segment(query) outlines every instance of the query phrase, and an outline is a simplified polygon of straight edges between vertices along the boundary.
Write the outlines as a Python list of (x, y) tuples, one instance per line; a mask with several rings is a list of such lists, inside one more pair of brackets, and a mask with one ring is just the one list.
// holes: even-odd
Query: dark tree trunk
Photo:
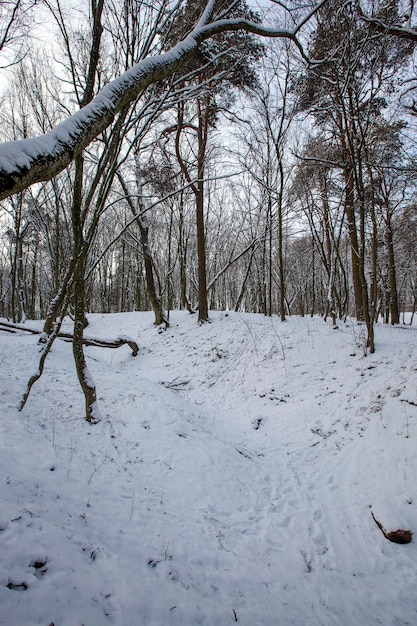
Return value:
[(187, 309), (190, 314), (196, 313), (192, 308), (187, 295), (187, 244), (185, 239), (184, 210), (184, 195), (181, 191), (179, 206), (179, 222), (178, 245), (178, 249), (180, 269), (180, 309)]
[(204, 322), (208, 320), (207, 278), (206, 275), (206, 242), (205, 231), (204, 208), (204, 188), (203, 181), (199, 180), (197, 184), (198, 193), (196, 195), (196, 221), (197, 243), (198, 269), (198, 322)]
[(133, 215), (137, 217), (136, 221), (140, 230), (141, 246), (144, 261), (145, 275), (148, 295), (155, 317), (155, 325), (165, 324), (166, 328), (170, 325), (163, 309), (161, 298), (156, 287), (154, 271), (154, 264), (152, 252), (149, 243), (149, 225), (143, 201), (143, 194), (142, 190), (143, 184), (142, 180), (138, 155), (136, 155), (136, 181), (138, 196), (138, 202), (136, 206), (132, 199), (125, 181), (119, 171), (117, 175), (130, 209)]
[(199, 98), (196, 101), (198, 125), (195, 129), (197, 137), (198, 154), (197, 157), (197, 183), (192, 182), (192, 178), (188, 168), (181, 155), (181, 149), (180, 142), (181, 134), (184, 128), (184, 114), (183, 105), (178, 105), (178, 120), (175, 147), (177, 159), (185, 178), (194, 194), (195, 198), (196, 228), (198, 268), (198, 321), (203, 322), (208, 321), (207, 272), (206, 271), (206, 242), (204, 208), (204, 170), (207, 145), (210, 109), (210, 94), (206, 94), (203, 108)]
[(349, 168), (344, 169), (345, 187), (346, 185), (345, 198), (345, 211), (347, 222), (350, 243), (352, 270), (352, 279), (354, 292), (356, 317), (359, 322), (364, 320), (363, 294), (360, 273), (360, 254), (355, 212), (354, 195), (354, 187), (353, 168)]
[(54, 323), (58, 316), (65, 316), (65, 311), (64, 302), (67, 300), (73, 286), (74, 272), (76, 264), (76, 258), (73, 256), (60, 288), (58, 292), (50, 303), (43, 329), (44, 336), (41, 341), (51, 333)]
[(97, 403), (96, 388), (93, 380), (88, 370), (83, 347), (83, 337), (85, 321), (85, 271), (88, 249), (83, 237), (82, 208), (83, 166), (83, 159), (80, 155), (75, 160), (74, 194), (71, 213), (74, 238), (74, 250), (73, 255), (75, 262), (73, 285), (74, 326), (73, 339), (73, 354), (78, 378), (85, 397), (85, 416), (87, 421), (92, 422), (100, 421), (100, 414)]
[(246, 289), (247, 284), (251, 269), (252, 263), (256, 250), (255, 244), (252, 249), (252, 250), (246, 270), (245, 274), (240, 290), (234, 309), (236, 312), (240, 309)]
[(398, 301), (398, 296), (396, 274), (395, 258), (394, 249), (393, 232), (391, 218), (391, 216), (388, 209), (385, 222), (386, 220), (386, 242), (388, 259), (389, 281), (389, 306), (391, 322), (392, 325), (398, 324), (400, 320)]
[(209, 96), (206, 96), (205, 110), (203, 111), (199, 100), (197, 100), (198, 124), (197, 132), (198, 144), (198, 172), (197, 170), (198, 179), (196, 187), (196, 219), (197, 241), (198, 271), (198, 322), (204, 322), (208, 320), (207, 274), (206, 271), (206, 240), (205, 229), (204, 206), (204, 171), (208, 132), (209, 102)]
[(283, 203), (284, 181), (284, 173), (282, 160), (280, 157), (279, 162), (280, 184), (278, 199), (278, 252), (279, 274), (279, 293), (280, 317), (281, 321), (286, 321), (285, 302), (285, 285), (284, 262), (284, 250), (283, 227)]

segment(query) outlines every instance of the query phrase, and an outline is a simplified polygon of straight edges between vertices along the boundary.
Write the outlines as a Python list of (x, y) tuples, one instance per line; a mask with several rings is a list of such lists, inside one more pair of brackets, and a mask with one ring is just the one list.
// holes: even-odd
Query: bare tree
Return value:
[(39, 0), (3, 0), (0, 4), (0, 69), (17, 64), (24, 56), (27, 48), (26, 41), (27, 35), (32, 23), (32, 10)]
[(4, 144), (0, 146), (0, 200), (20, 191), (35, 183), (51, 179), (64, 169), (102, 132), (111, 125), (116, 115), (134, 102), (138, 95), (150, 85), (171, 76), (196, 54), (202, 42), (223, 32), (240, 30), (263, 36), (289, 39), (294, 42), (301, 54), (306, 57), (298, 36), (302, 28), (314, 14), (328, 0), (323, 0), (311, 8), (293, 29), (278, 29), (255, 23), (243, 18), (219, 19), (212, 21), (216, 6), (215, 0), (208, 0), (201, 15), (189, 34), (169, 51), (145, 58), (109, 84), (86, 106), (63, 121), (53, 130), (42, 137), (17, 141), (12, 145)]
[[(313, 55), (329, 56), (329, 62), (308, 73), (302, 89), (301, 99), (304, 109), (313, 112), (318, 126), (336, 138), (338, 150), (335, 160), (339, 162), (344, 181), (344, 207), (351, 248), (351, 267), (357, 320), (366, 322), (368, 334), (367, 341), (370, 351), (374, 352), (374, 306), (367, 279), (365, 254), (367, 206), (364, 190), (366, 147), (369, 129), (381, 111), (395, 70), (403, 65), (411, 51), (411, 45), (390, 39), (383, 35), (373, 36), (367, 25), (363, 23), (353, 7), (348, 7), (341, 1), (323, 7), (318, 14), (318, 23), (312, 40), (311, 51)], [(378, 6), (381, 13), (391, 15), (396, 14), (398, 2)], [(375, 246), (375, 228), (373, 240)]]
[(146, 211), (143, 195), (144, 180), (142, 176), (139, 151), (136, 151), (135, 158), (135, 179), (137, 190), (136, 194), (137, 202), (134, 201), (130, 193), (126, 182), (121, 172), (116, 173), (132, 215), (136, 216), (140, 232), (140, 242), (143, 256), (146, 281), (148, 292), (155, 318), (155, 325), (159, 326), (164, 323), (166, 328), (169, 326), (168, 318), (163, 308), (161, 298), (156, 285), (154, 262), (149, 240), (149, 217)]
[[(147, 88), (156, 82), (171, 76), (198, 53), (204, 41), (227, 32), (236, 33), (244, 32), (271, 37), (285, 38), (293, 41), (301, 54), (305, 56), (298, 37), (302, 28), (325, 0), (310, 8), (293, 29), (277, 29), (262, 25), (245, 17), (228, 17), (219, 10), (219, 4), (212, 0), (203, 3), (189, 33), (168, 52), (148, 56), (160, 30), (154, 24), (150, 24), (151, 34), (144, 48), (139, 40), (140, 61), (102, 89), (102, 82), (106, 82), (106, 73), (100, 71), (100, 57), (104, 0), (92, 1), (90, 13), (89, 36), (82, 37), (83, 46), (76, 47), (59, 1), (47, 3), (60, 31), (69, 79), (79, 110), (49, 131), (37, 138), (8, 142), (0, 146), (0, 198), (5, 198), (24, 191), (34, 183), (51, 180), (71, 164), (72, 187), (70, 212), (73, 249), (66, 274), (50, 307), (45, 325), (45, 343), (39, 366), (39, 373), (55, 338), (59, 333), (64, 313), (71, 303), (74, 315), (73, 351), (79, 380), (85, 396), (85, 413), (88, 421), (96, 421), (100, 415), (97, 403), (95, 385), (88, 371), (83, 345), (87, 291), (86, 278), (90, 250), (102, 216), (107, 209), (110, 192), (121, 163), (127, 159), (133, 142), (123, 143), (128, 133), (134, 131), (139, 120), (145, 133), (148, 118), (152, 120), (155, 104), (151, 93), (150, 100), (143, 97)], [(201, 121), (203, 130), (208, 125), (209, 107), (205, 108)], [(31, 380), (21, 406), (25, 403), (35, 376)], [(128, 56), (126, 64), (137, 61), (136, 55)], [(202, 184), (202, 177), (199, 171), (197, 184)], [(224, 50), (225, 55), (232, 52), (232, 48)], [(207, 138), (202, 135), (203, 146)]]

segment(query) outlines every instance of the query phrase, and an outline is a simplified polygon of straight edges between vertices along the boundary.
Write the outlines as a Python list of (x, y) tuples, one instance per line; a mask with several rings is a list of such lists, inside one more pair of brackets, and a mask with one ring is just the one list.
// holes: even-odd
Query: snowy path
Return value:
[[(322, 626), (394, 625), (417, 624), (416, 543), (404, 546), (388, 543), (371, 518), (370, 507), (387, 523), (417, 529), (416, 392), (417, 366), (416, 331), (380, 328), (376, 355), (364, 358), (357, 344), (358, 329), (348, 324), (335, 331), (318, 319), (294, 319), (285, 324), (256, 315), (213, 314), (213, 324), (197, 326), (193, 318), (175, 312), (172, 328), (162, 334), (152, 327), (150, 314), (92, 316), (91, 334), (100, 336), (131, 335), (139, 341), (140, 353), (135, 360), (124, 347), (116, 351), (88, 348), (89, 364), (97, 382), (105, 421), (91, 428), (79, 418), (81, 401), (67, 343), (58, 342), (23, 414), (16, 413), (15, 405), (27, 376), (36, 363), (36, 337), (2, 337), (0, 341), (2, 412), (0, 427), (1, 454), (0, 573), (0, 624), (19, 626), (35, 624), (145, 626), (215, 624)], [(44, 573), (32, 564), (45, 560)]]

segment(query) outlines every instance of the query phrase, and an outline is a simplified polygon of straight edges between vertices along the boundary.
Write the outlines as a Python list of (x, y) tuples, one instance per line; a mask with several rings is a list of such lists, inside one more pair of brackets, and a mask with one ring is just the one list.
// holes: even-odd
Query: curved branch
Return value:
[[(152, 84), (169, 77), (194, 55), (202, 42), (216, 34), (232, 30), (241, 30), (268, 37), (280, 37), (292, 40), (304, 58), (306, 56), (295, 34), (299, 29), (299, 24), (293, 31), (272, 29), (241, 19), (220, 20), (207, 25), (211, 16), (214, 4), (213, 0), (209, 0), (197, 25), (191, 33), (168, 52), (144, 59), (110, 83), (87, 105), (62, 122), (50, 132), (35, 138), (8, 142), (0, 145), (0, 200), (26, 189), (33, 184), (51, 179), (62, 171), (102, 132), (113, 122), (115, 115), (133, 102), (142, 91)], [(322, 6), (326, 0), (317, 4), (315, 10)], [(309, 13), (310, 18), (314, 10)]]
[(363, 11), (358, 0), (356, 0), (356, 8), (361, 19), (367, 23), (377, 31), (411, 41), (417, 42), (417, 30), (414, 28), (410, 29), (399, 25), (390, 25), (377, 18), (366, 15)]
[(139, 93), (150, 85), (171, 75), (195, 52), (197, 45), (195, 38), (189, 37), (168, 53), (145, 59), (106, 86), (90, 103), (59, 124), (51, 131), (40, 137), (9, 142), (0, 145), (0, 200), (23, 190), (35, 183), (51, 179), (66, 168), (93, 140), (111, 124), (118, 113), (133, 102)]
[[(0, 200), (24, 190), (33, 184), (51, 179), (62, 171), (102, 132), (111, 124), (118, 113), (133, 102), (142, 91), (152, 84), (169, 77), (194, 55), (202, 42), (216, 34), (232, 30), (240, 30), (268, 37), (287, 38), (294, 42), (305, 60), (306, 56), (296, 36), (299, 29), (299, 24), (293, 31), (272, 29), (243, 19), (220, 20), (207, 25), (214, 4), (213, 0), (209, 1), (197, 25), (187, 37), (167, 52), (143, 60), (107, 85), (91, 102), (58, 125), (48, 133), (35, 138), (9, 142), (0, 145)], [(323, 0), (308, 14), (309, 18), (327, 0)]]

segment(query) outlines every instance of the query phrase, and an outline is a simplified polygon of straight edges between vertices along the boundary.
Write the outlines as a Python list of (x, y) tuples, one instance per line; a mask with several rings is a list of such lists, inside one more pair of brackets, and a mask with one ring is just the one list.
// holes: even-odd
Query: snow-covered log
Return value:
[[(82, 343), (87, 346), (99, 347), (108, 348), (118, 348), (124, 345), (128, 345), (131, 348), (133, 356), (137, 356), (138, 352), (138, 346), (136, 342), (132, 338), (125, 336), (118, 336), (115, 340), (111, 339), (91, 338), (83, 337)], [(58, 337), (67, 341), (73, 341), (73, 335), (70, 333), (59, 332)]]
[[(115, 339), (91, 338), (83, 337), (83, 344), (87, 346), (103, 347), (108, 348), (118, 348), (124, 345), (128, 345), (131, 348), (133, 356), (137, 356), (139, 350), (136, 341), (129, 337), (125, 336), (119, 336)], [(22, 331), (37, 335), (41, 335), (42, 331), (18, 324), (13, 324), (8, 322), (0, 321), (0, 330), (13, 333)], [(66, 341), (72, 341), (74, 336), (70, 333), (64, 332), (58, 332), (56, 336)]]

